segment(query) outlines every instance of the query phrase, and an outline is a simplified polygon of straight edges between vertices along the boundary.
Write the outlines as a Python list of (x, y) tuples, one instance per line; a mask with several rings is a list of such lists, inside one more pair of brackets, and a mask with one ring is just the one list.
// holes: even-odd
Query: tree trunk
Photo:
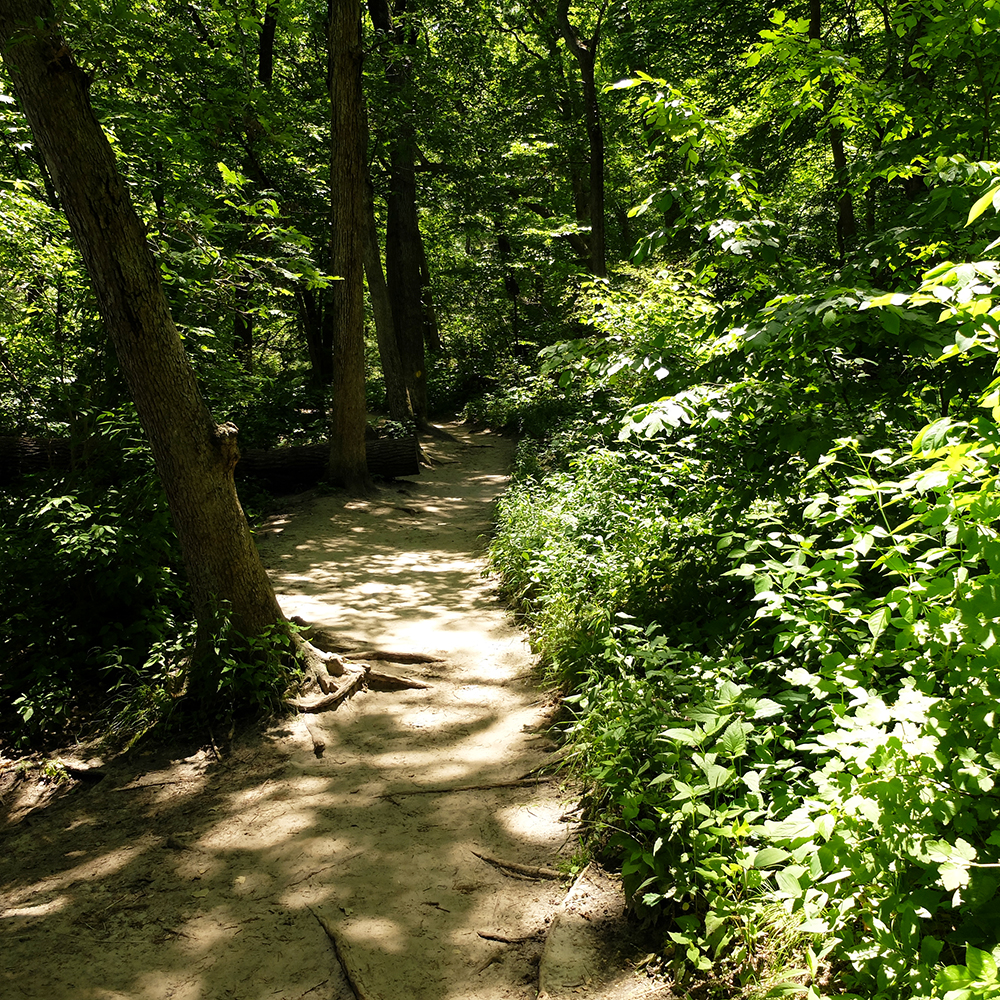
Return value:
[[(18, 97), (52, 177), (89, 274), (97, 303), (151, 446), (179, 538), (196, 615), (203, 635), (218, 602), (226, 602), (236, 632), (251, 638), (284, 620), (260, 560), (234, 487), (233, 471), (239, 456), (233, 424), (216, 425), (202, 399), (169, 311), (156, 262), (116, 165), (114, 154), (91, 108), (88, 96), (89, 81), (58, 31), (50, 7), (23, 0), (1, 0), (0, 5), (0, 45)], [(215, 679), (195, 665), (189, 689), (196, 698), (212, 697)]]
[[(416, 421), (421, 428), (427, 427), (427, 403), (423, 305), (421, 299), (421, 256), (422, 252), (416, 196), (416, 139), (412, 120), (411, 73), (408, 58), (395, 50), (385, 53), (387, 81), (397, 107), (396, 124), (390, 146), (389, 187), (387, 198), (386, 278), (404, 377)], [(388, 0), (369, 0), (369, 10), (375, 30), (399, 47), (407, 40), (400, 27), (394, 24)]]
[(416, 419), (422, 425), (428, 417), (424, 341), (423, 308), (421, 299), (420, 238), (416, 199), (415, 150), (411, 128), (405, 126), (399, 129), (390, 154), (390, 188), (387, 200), (386, 267), (388, 288), (405, 380)]
[(362, 494), (373, 489), (365, 461), (365, 434), (366, 422), (363, 275), (365, 232), (365, 192), (367, 183), (363, 110), (361, 20), (360, 0), (332, 0), (330, 8), (329, 47), (331, 118), (331, 272), (339, 278), (332, 286), (333, 324), (333, 371), (330, 425), (330, 478)]
[(306, 341), (310, 362), (312, 383), (317, 388), (324, 388), (330, 385), (332, 380), (332, 360), (333, 342), (331, 289), (327, 287), (318, 289), (300, 288), (296, 290), (296, 301), (303, 333)]
[[(834, 170), (833, 180), (837, 195), (837, 224), (836, 229), (840, 258), (844, 258), (848, 245), (856, 238), (857, 226), (853, 200), (849, 185), (849, 173), (842, 127), (830, 124), (829, 137)], [(822, 35), (822, 22), (821, 0), (810, 0), (810, 16), (809, 39), (820, 42)], [(832, 78), (826, 77), (821, 84), (824, 95), (824, 113), (829, 116), (836, 101), (836, 90)]]
[(437, 354), (441, 352), (442, 348), (440, 333), (431, 285), (429, 266), (422, 236), (418, 230), (420, 257), (421, 297), (424, 325), (424, 341), (427, 349)]
[(258, 82), (268, 88), (273, 83), (274, 58), (274, 45), (276, 29), (276, 18), (277, 4), (272, 2), (266, 6), (261, 28), (259, 46), (258, 69)]
[(391, 419), (407, 423), (415, 418), (405, 380), (393, 318), (392, 309), (382, 265), (377, 224), (375, 220), (372, 187), (370, 181), (366, 186), (365, 225), (366, 231), (364, 264), (386, 390), (386, 407)]
[(367, 146), (369, 134), (366, 102), (362, 93), (363, 138), (366, 152), (364, 222), (365, 228), (364, 251), (364, 265), (386, 391), (385, 404), (391, 419), (406, 423), (414, 421), (414, 414), (406, 383), (385, 275), (383, 270), (378, 229), (374, 211), (374, 195), (370, 172), (367, 168)]
[(601, 22), (607, 6), (607, 0), (602, 5), (593, 35), (590, 39), (582, 39), (568, 18), (569, 0), (559, 0), (556, 14), (558, 26), (567, 47), (576, 60), (580, 69), (584, 98), (584, 117), (589, 145), (589, 213), (591, 230), (589, 242), (589, 267), (592, 274), (598, 277), (607, 277), (605, 207), (605, 143), (595, 77), (596, 57), (601, 35)]

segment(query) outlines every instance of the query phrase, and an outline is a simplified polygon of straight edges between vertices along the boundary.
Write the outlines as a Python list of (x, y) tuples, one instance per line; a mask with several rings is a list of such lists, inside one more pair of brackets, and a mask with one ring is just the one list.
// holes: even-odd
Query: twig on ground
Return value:
[(324, 986), (329, 982), (329, 978), (317, 984), (308, 990), (301, 994), (298, 1000), (300, 1000)]
[(294, 881), (287, 884), (287, 888), (290, 888), (309, 880), (319, 874), (336, 866), (337, 865), (332, 864), (324, 866), (309, 873)]
[(561, 880), (567, 877), (565, 874), (554, 869), (537, 866), (524, 865), (516, 862), (509, 862), (474, 851), (474, 855), (489, 864), (499, 869), (509, 871), (532, 878), (555, 880)]

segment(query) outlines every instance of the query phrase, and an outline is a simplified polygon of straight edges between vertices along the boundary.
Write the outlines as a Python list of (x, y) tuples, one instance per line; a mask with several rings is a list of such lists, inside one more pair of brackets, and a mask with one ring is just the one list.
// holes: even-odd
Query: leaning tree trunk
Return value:
[(373, 489), (365, 458), (365, 429), (367, 422), (365, 386), (363, 269), (364, 265), (366, 172), (362, 80), (361, 13), (360, 0), (332, 0), (330, 8), (329, 54), (331, 113), (331, 270), (339, 279), (332, 286), (333, 324), (333, 366), (329, 477), (355, 491), (364, 493)]
[[(218, 601), (228, 604), (233, 625), (242, 636), (256, 636), (284, 619), (259, 558), (234, 487), (233, 470), (238, 459), (235, 425), (216, 425), (201, 396), (168, 307), (157, 265), (116, 165), (114, 154), (91, 108), (88, 97), (89, 77), (78, 67), (48, 4), (23, 0), (0, 0), (0, 45), (18, 97), (52, 177), (89, 274), (98, 306), (150, 443), (180, 541), (197, 620), (203, 636)], [(196, 666), (189, 689), (196, 698), (212, 696), (214, 679)]]

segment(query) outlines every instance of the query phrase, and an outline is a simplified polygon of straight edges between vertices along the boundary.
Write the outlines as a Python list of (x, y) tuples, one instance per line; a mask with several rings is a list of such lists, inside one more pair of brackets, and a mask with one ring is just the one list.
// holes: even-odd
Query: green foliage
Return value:
[(259, 635), (245, 636), (235, 631), (225, 606), (216, 609), (213, 625), (201, 634), (192, 654), (198, 660), (197, 670), (213, 679), (204, 692), (205, 704), (198, 709), (216, 713), (221, 721), (231, 724), (235, 719), (273, 714), (281, 707), (290, 686), (301, 673), (295, 654), (294, 638), (295, 626), (289, 623), (274, 626)]
[(180, 590), (175, 540), (158, 485), (147, 467), (115, 487), (105, 483), (67, 482), (61, 491), (43, 480), (14, 495), (0, 494), (0, 536), (6, 557), (0, 579), (0, 597), (6, 610), (0, 633), (0, 682), (6, 703), (13, 703), (17, 718), (4, 717), (7, 730), (16, 741), (76, 731), (81, 712), (93, 710), (107, 688), (103, 673), (114, 663), (139, 668), (155, 645), (170, 636), (187, 611)]
[[(997, 992), (991, 957), (1000, 895), (995, 707), (1000, 694), (998, 636), (1000, 414), (998, 381), (978, 400), (993, 416), (976, 415), (973, 394), (947, 390), (955, 371), (967, 377), (995, 353), (994, 266), (986, 264), (935, 267), (916, 292), (873, 296), (834, 287), (825, 294), (776, 297), (750, 325), (701, 346), (678, 341), (672, 394), (655, 398), (652, 380), (629, 381), (617, 402), (621, 431), (559, 471), (542, 468), (503, 499), (492, 559), (557, 676), (571, 689), (570, 755), (586, 782), (591, 844), (620, 858), (633, 906), (664, 927), (664, 952), (677, 978), (708, 973), (723, 959), (746, 983), (764, 975), (769, 960), (816, 997), (834, 969), (838, 988), (856, 995), (963, 998)], [(603, 344), (577, 341), (547, 352), (586, 392), (613, 376)], [(902, 369), (868, 379), (855, 358), (892, 347)], [(776, 935), (770, 960), (761, 935)], [(941, 399), (951, 404), (948, 417), (934, 413)], [(808, 371), (818, 353), (831, 363)]]

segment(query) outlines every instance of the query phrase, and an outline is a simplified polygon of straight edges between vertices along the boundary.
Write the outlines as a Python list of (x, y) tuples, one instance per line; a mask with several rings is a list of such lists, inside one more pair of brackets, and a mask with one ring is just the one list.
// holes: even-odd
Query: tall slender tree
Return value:
[(329, 35), (329, 72), (331, 115), (331, 271), (339, 278), (332, 287), (333, 323), (333, 364), (329, 478), (355, 491), (366, 492), (372, 487), (365, 456), (366, 397), (365, 384), (363, 283), (366, 234), (366, 209), (367, 169), (362, 77), (361, 0), (331, 0)]
[(412, 100), (412, 65), (404, 48), (416, 43), (415, 25), (407, 16), (406, 0), (396, 0), (391, 7), (389, 0), (367, 0), (374, 29), (381, 36), (387, 83), (398, 112), (390, 144), (389, 189), (387, 194), (386, 275), (393, 317), (405, 380), (417, 424), (427, 429), (426, 356), (424, 338), (424, 315), (421, 294), (421, 265), (422, 253), (417, 204), (416, 164), (417, 149)]

